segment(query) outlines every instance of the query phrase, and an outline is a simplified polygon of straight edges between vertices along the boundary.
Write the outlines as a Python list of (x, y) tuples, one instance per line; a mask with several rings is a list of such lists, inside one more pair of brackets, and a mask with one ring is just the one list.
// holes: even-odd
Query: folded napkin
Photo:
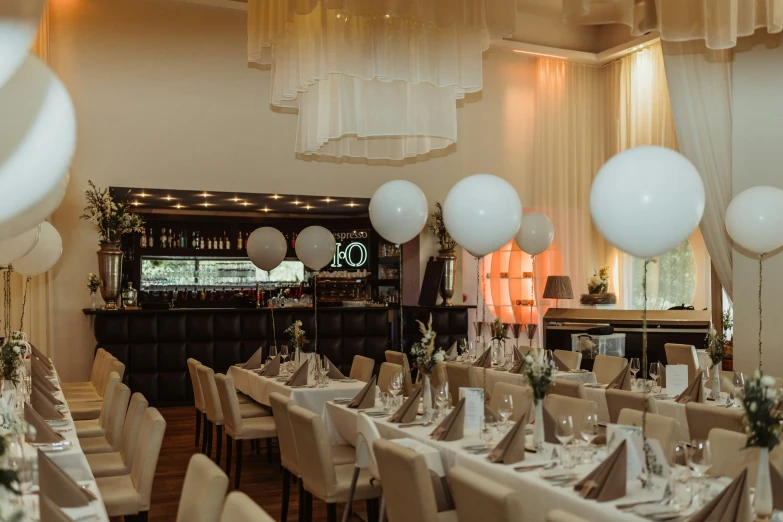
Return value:
[(495, 463), (515, 464), (525, 459), (525, 438), (526, 440), (525, 428), (528, 420), (526, 416), (513, 426), (488, 456), (488, 460)]
[(46, 378), (42, 376), (36, 377), (35, 372), (31, 380), (33, 385), (37, 387), (46, 392), (51, 393), (58, 391), (58, 388), (53, 384)]
[(474, 362), (473, 366), (478, 367), (491, 368), (492, 365), (491, 350), (490, 348), (487, 348), (481, 356)]
[(727, 487), (700, 510), (689, 518), (688, 522), (749, 522), (753, 520), (748, 488), (747, 467)]
[(631, 383), (631, 379), (630, 366), (626, 365), (610, 383), (607, 387), (607, 389), (615, 389), (619, 390), (632, 391)]
[(310, 359), (306, 359), (296, 370), (291, 376), (285, 383), (285, 385), (290, 386), (303, 386), (307, 385), (308, 380), (309, 368)]
[(412, 376), (411, 371), (407, 356), (403, 355), (402, 359), (403, 363), (402, 365), (403, 385), (403, 396), (408, 397), (413, 393), (414, 385), (413, 387)]
[(36, 390), (40, 392), (44, 398), (54, 405), (63, 405), (62, 401), (53, 396), (53, 391), (52, 391), (33, 380), (32, 383), (32, 390), (34, 391)]
[(32, 351), (32, 355), (40, 359), (45, 364), (51, 368), (53, 368), (53, 364), (49, 358), (45, 354), (35, 347), (35, 345), (28, 343)]
[(373, 376), (369, 382), (362, 388), (348, 405), (349, 408), (365, 409), (375, 407), (377, 376)]
[(262, 348), (259, 348), (247, 361), (242, 367), (244, 369), (251, 370), (261, 368), (263, 360)]
[(626, 496), (627, 449), (627, 441), (624, 440), (610, 455), (589, 474), (575, 485), (574, 489), (580, 492), (582, 497), (603, 502), (615, 500)]
[(445, 361), (450, 361), (448, 362), (454, 361), (457, 359), (458, 355), (457, 343), (456, 340), (446, 352), (445, 355)]
[(63, 414), (55, 408), (51, 401), (46, 398), (42, 392), (34, 388), (31, 394), (31, 406), (44, 420), (63, 420)]
[(72, 522), (71, 518), (64, 514), (56, 504), (46, 496), (41, 494), (39, 497), (39, 508), (40, 522)]
[(556, 369), (560, 371), (566, 371), (566, 372), (571, 370), (571, 368), (562, 361), (557, 355), (553, 353), (553, 359)]
[(509, 369), (509, 373), (516, 374), (522, 374), (524, 370), (524, 359), (520, 359)]
[(39, 449), (38, 454), (39, 485), (41, 495), (45, 496), (58, 506), (67, 508), (87, 506), (92, 501), (97, 499), (91, 492), (86, 489), (81, 487), (75, 480), (52, 461), (44, 452)]
[(523, 360), (523, 356), (519, 349), (515, 346), (513, 349), (513, 355), (515, 362), (519, 362)]
[(275, 377), (279, 375), (280, 365), (280, 355), (276, 355), (271, 360), (267, 362), (263, 369), (259, 373), (259, 375), (269, 377)]
[(658, 375), (660, 384), (662, 388), (666, 388), (666, 365), (664, 364), (660, 364), (659, 367), (659, 373)]
[(691, 381), (686, 389), (676, 398), (676, 402), (681, 403), (695, 402), (704, 403), (706, 399), (704, 391), (702, 376), (704, 371), (699, 371), (692, 381)]
[(37, 412), (30, 406), (26, 404), (24, 408), (24, 417), (26, 422), (35, 429), (36, 433), (33, 438), (27, 433), (25, 437), (28, 443), (32, 442), (38, 444), (48, 444), (63, 441), (63, 436), (59, 433), (55, 432)]
[(344, 375), (337, 367), (328, 357), (324, 356), (325, 362), (328, 362), (329, 366), (328, 377), (331, 379), (345, 379)]
[(465, 399), (462, 398), (452, 412), (447, 416), (431, 434), (435, 440), (446, 441), (452, 441), (462, 439), (463, 435), (465, 414)]
[(423, 388), (420, 387), (413, 392), (403, 403), (399, 409), (389, 418), (389, 422), (396, 423), (409, 423), (414, 421), (418, 412), (419, 400), (422, 394)]
[(31, 364), (32, 376), (35, 378), (37, 374), (38, 376), (51, 377), (53, 376), (53, 368), (42, 363), (41, 360), (35, 357), (31, 357)]

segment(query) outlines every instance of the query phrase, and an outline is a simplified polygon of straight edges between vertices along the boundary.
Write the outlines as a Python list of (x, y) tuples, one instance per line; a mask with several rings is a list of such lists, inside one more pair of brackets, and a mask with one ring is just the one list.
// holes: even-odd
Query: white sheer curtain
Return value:
[(658, 30), (663, 41), (678, 42), (700, 40), (710, 49), (726, 49), (735, 47), (738, 37), (747, 36), (762, 28), (773, 34), (783, 31), (783, 3), (779, 0), (563, 0), (563, 15), (566, 20), (593, 25), (621, 23), (630, 27), (632, 35), (637, 36)]
[(681, 151), (696, 166), (702, 177), (707, 195), (705, 212), (700, 227), (718, 277), (728, 296), (732, 299), (732, 245), (726, 233), (724, 224), (726, 209), (732, 197), (732, 124), (731, 101), (732, 79), (732, 51), (709, 51), (701, 41), (679, 43), (663, 42), (663, 54), (673, 113)]

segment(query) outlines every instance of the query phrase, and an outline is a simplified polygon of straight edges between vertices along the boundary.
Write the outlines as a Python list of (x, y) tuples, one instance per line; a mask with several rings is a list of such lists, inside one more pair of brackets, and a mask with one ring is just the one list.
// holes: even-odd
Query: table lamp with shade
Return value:
[(559, 308), (559, 299), (573, 299), (574, 297), (570, 277), (562, 275), (547, 276), (545, 288), (542, 296), (547, 299), (556, 299), (556, 308)]

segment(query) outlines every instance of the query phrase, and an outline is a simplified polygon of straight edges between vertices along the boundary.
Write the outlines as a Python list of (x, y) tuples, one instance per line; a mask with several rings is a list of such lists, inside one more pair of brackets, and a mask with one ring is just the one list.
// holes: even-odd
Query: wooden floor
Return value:
[[(194, 446), (195, 416), (194, 407), (160, 408), (161, 413), (167, 422), (166, 432), (155, 476), (152, 495), (152, 505), (149, 515), (151, 522), (175, 521), (185, 473), (190, 457), (201, 449)], [(275, 447), (273, 463), (268, 463), (264, 445), (260, 457), (250, 452), (249, 442), (245, 444), (240, 490), (247, 494), (270, 514), (276, 520), (280, 520), (280, 512), (282, 477), (280, 470), (279, 456)], [(296, 521), (298, 512), (298, 486), (291, 487), (291, 498), (288, 521)], [(327, 521), (325, 504), (314, 499), (313, 521)], [(360, 511), (359, 515), (366, 520), (363, 503), (356, 503), (355, 508)], [(225, 444), (224, 442), (221, 468), (225, 469)], [(342, 518), (343, 504), (338, 509), (338, 518)], [(229, 488), (233, 491), (233, 474)], [(213, 442), (213, 460), (215, 450)]]

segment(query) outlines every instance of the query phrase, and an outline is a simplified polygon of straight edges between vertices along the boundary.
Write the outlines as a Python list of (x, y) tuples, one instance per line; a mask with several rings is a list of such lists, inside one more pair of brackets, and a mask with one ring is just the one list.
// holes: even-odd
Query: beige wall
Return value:
[[(51, 2), (51, 65), (67, 85), (77, 109), (78, 142), (69, 190), (53, 221), (63, 237), (64, 255), (53, 274), (53, 341), (49, 348), (65, 380), (84, 378), (89, 374), (94, 340), (86, 317), (80, 311), (90, 303), (84, 280), (87, 273), (96, 270), (97, 235), (86, 222), (77, 220), (84, 204), (83, 191), (89, 178), (101, 186), (120, 185), (160, 188), (290, 193), (369, 197), (382, 182), (399, 178), (414, 181), (424, 190), (431, 204), (442, 199), (457, 180), (474, 173), (488, 172), (504, 177), (516, 186), (524, 204), (529, 203), (524, 184), (532, 172), (534, 59), (514, 53), (488, 53), (485, 59), (484, 92), (458, 110), (459, 141), (455, 151), (448, 156), (398, 167), (343, 164), (296, 160), (293, 151), (297, 117), (269, 110), (269, 73), (245, 67), (245, 13), (186, 4), (128, 0), (70, 0)], [(434, 253), (432, 236), (423, 236), (421, 260)]]

